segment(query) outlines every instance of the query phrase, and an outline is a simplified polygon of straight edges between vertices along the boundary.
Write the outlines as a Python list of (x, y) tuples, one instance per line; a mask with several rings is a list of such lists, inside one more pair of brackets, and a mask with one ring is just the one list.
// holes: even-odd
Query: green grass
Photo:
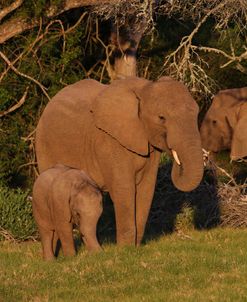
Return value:
[(97, 254), (88, 254), (82, 247), (76, 257), (65, 260), (61, 255), (57, 261), (50, 263), (44, 262), (41, 258), (40, 243), (25, 243), (19, 244), (4, 242), (0, 242), (0, 302), (31, 301), (37, 302), (42, 301), (84, 301), (88, 302), (109, 301), (181, 301), (185, 302), (190, 301), (247, 301), (247, 230), (217, 229), (209, 231), (197, 231), (189, 230), (185, 233), (181, 232), (175, 233), (147, 243), (138, 248), (131, 247), (127, 248), (121, 248), (108, 244), (103, 246), (105, 251)]

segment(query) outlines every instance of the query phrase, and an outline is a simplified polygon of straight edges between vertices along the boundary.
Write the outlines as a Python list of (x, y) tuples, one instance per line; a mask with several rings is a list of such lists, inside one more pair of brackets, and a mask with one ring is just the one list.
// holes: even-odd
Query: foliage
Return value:
[(17, 244), (5, 242), (0, 243), (0, 300), (8, 302), (13, 301), (88, 301), (119, 301), (123, 302), (148, 301), (176, 301), (180, 302), (209, 301), (215, 302), (222, 301), (245, 301), (247, 294), (246, 280), (247, 276), (247, 230), (216, 229), (209, 231), (200, 232), (191, 230), (184, 233), (177, 233), (150, 241), (138, 248), (119, 248), (114, 245), (103, 244), (104, 252), (89, 255), (82, 247), (77, 256), (66, 260), (61, 255), (55, 263), (44, 262), (41, 257), (41, 248), (40, 243), (29, 243)]
[[(219, 0), (210, 1), (200, 0), (183, 2), (179, 0), (158, 2), (158, 7), (153, 6), (151, 1), (120, 1), (91, 8), (92, 13), (86, 8), (70, 10), (60, 14), (48, 17), (47, 12), (49, 5), (53, 5), (62, 12), (65, 4), (64, 0), (42, 1), (27, 0), (17, 9), (0, 22), (0, 27), (16, 16), (25, 16), (38, 22), (35, 27), (16, 36), (0, 45), (0, 50), (6, 57), (0, 56), (0, 113), (1, 117), (0, 146), (1, 153), (0, 170), (1, 182), (10, 187), (30, 188), (37, 172), (34, 146), (35, 128), (44, 107), (52, 96), (63, 87), (78, 80), (89, 77), (108, 83), (109, 77), (105, 62), (112, 59), (109, 52), (111, 48), (109, 36), (113, 20), (119, 26), (124, 26), (127, 20), (133, 22), (133, 18), (136, 14), (136, 22), (146, 29), (137, 51), (138, 75), (147, 78), (154, 80), (164, 74), (170, 74), (184, 81), (191, 89), (203, 112), (208, 106), (210, 97), (217, 89), (245, 86), (247, 79), (247, 61), (244, 57), (240, 60), (246, 40), (246, 24), (241, 23), (245, 15), (245, 9), (241, 0), (234, 6), (231, 1), (224, 1), (224, 7)], [(234, 55), (234, 61), (211, 49), (219, 49), (226, 55)], [(8, 1), (1, 5), (5, 7), (14, 1)], [(184, 55), (188, 49), (189, 57)], [(175, 51), (182, 45), (178, 52)]]
[(20, 189), (10, 189), (4, 186), (0, 186), (0, 240), (7, 239), (21, 241), (28, 239), (35, 235), (37, 231), (35, 223), (32, 214), (32, 206), (31, 202), (29, 198), (29, 191), (24, 191)]
[(193, 220), (194, 214), (194, 212), (192, 207), (191, 206), (191, 205), (185, 203), (182, 208), (181, 211), (182, 212), (178, 214), (176, 218), (176, 230), (181, 232), (185, 232), (192, 228), (193, 228), (194, 224), (194, 218)]
[[(1, 130), (0, 134), (1, 154), (1, 176), (6, 183), (11, 186), (30, 186), (34, 173), (33, 167), (35, 162), (34, 147), (34, 138), (33, 134), (39, 117), (48, 100), (41, 89), (34, 83), (10, 70), (3, 78), (0, 88), (0, 112), (7, 111), (15, 102), (21, 98), (26, 88), (28, 88), (28, 92), (24, 104), (17, 110), (7, 114), (1, 118)], [(51, 97), (59, 90), (68, 84), (72, 83), (86, 76), (82, 64), (86, 50), (93, 55), (93, 49), (85, 50), (81, 46), (81, 40), (85, 33), (85, 27), (78, 27), (73, 31), (73, 35), (66, 36), (66, 45), (63, 35), (63, 30), (60, 23), (55, 22), (48, 27), (44, 27), (41, 32), (36, 30), (26, 36), (20, 37), (18, 42), (19, 46), (17, 53), (23, 57), (18, 62), (18, 71), (29, 76), (39, 81), (43, 87), (47, 87), (47, 93)], [(16, 43), (10, 43), (2, 49), (11, 53), (16, 53)], [(3, 74), (5, 70), (5, 66), (1, 63), (0, 70)], [(9, 59), (14, 60), (16, 55)], [(43, 34), (45, 38), (39, 39)]]

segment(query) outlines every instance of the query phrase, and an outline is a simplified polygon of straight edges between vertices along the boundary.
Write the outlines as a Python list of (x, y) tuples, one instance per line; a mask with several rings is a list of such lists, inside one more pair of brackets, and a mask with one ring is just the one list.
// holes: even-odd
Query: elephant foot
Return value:
[(46, 261), (54, 261), (55, 260), (55, 256), (52, 254), (48, 254), (44, 253), (43, 255), (43, 259)]
[(94, 241), (88, 240), (84, 237), (83, 236), (83, 240), (86, 250), (90, 252), (90, 253), (99, 252), (103, 250), (101, 246), (100, 245), (97, 240), (92, 240)]
[(121, 247), (128, 246), (136, 246), (136, 232), (135, 232), (131, 230), (129, 231), (117, 234), (117, 245)]

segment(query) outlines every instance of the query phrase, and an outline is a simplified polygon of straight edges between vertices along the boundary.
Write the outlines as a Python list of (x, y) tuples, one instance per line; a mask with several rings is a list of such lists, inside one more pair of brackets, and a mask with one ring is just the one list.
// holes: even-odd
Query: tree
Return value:
[[(191, 0), (187, 1), (179, 0), (131, 0), (39, 0), (0, 0), (0, 89), (1, 145), (2, 159), (0, 166), (4, 179), (13, 182), (23, 174), (32, 173), (35, 162), (33, 143), (35, 126), (43, 107), (59, 89), (82, 78), (91, 77), (103, 82), (131, 75), (137, 75), (152, 79), (156, 79), (162, 75), (170, 75), (186, 83), (194, 95), (199, 100), (204, 100), (212, 95), (219, 88), (228, 88), (240, 86), (247, 82), (247, 0)], [(13, 162), (8, 160), (14, 157)]]
[[(89, 6), (94, 13), (106, 19), (111, 19), (113, 23), (110, 42), (111, 42), (111, 49), (110, 53), (113, 53), (115, 60), (114, 68), (111, 69), (108, 63), (107, 68), (112, 79), (123, 76), (136, 74), (136, 53), (141, 39), (144, 33), (154, 29), (154, 15), (160, 14), (165, 15), (170, 17), (174, 15), (183, 20), (190, 19), (195, 23), (195, 27), (190, 34), (182, 39), (179, 47), (167, 57), (163, 67), (169, 67), (169, 71), (173, 68), (172, 74), (184, 81), (188, 78), (188, 71), (191, 77), (189, 85), (195, 90), (198, 82), (197, 77), (206, 76), (201, 65), (202, 61), (199, 52), (213, 52), (224, 57), (229, 60), (222, 67), (227, 66), (232, 63), (236, 63), (236, 67), (242, 72), (246, 72), (246, 68), (240, 63), (247, 58), (247, 53), (246, 46), (243, 46), (243, 50), (240, 54), (236, 54), (233, 44), (229, 45), (231, 48), (231, 53), (227, 53), (220, 49), (201, 46), (193, 45), (193, 40), (200, 29), (210, 17), (215, 20), (214, 29), (223, 31), (228, 28), (230, 22), (235, 22), (237, 29), (236, 34), (246, 34), (247, 5), (245, 0), (213, 0), (209, 2), (205, 0), (191, 0), (185, 2), (181, 0), (169, 0), (159, 1), (149, 0), (141, 1), (136, 0), (132, 1), (122, 0), (66, 0), (40, 1), (40, 4), (35, 4), (31, 1), (16, 0), (14, 1), (5, 1), (6, 5), (2, 9), (0, 16), (0, 21), (5, 20), (0, 25), (0, 44), (26, 31), (47, 23), (51, 20), (65, 12), (75, 8)], [(206, 92), (210, 83), (206, 81), (203, 85)], [(109, 51), (109, 45), (101, 44)], [(192, 63), (196, 56), (198, 63)], [(22, 12), (20, 15), (18, 9)], [(30, 18), (29, 13), (33, 16)], [(3, 55), (1, 59), (5, 59)]]

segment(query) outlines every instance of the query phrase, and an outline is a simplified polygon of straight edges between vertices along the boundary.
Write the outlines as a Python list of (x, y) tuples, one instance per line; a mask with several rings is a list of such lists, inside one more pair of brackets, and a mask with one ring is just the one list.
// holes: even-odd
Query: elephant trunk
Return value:
[(202, 149), (199, 137), (197, 140), (193, 139), (189, 140), (186, 144), (182, 144), (176, 151), (176, 153), (173, 152), (174, 160), (171, 177), (174, 184), (179, 190), (186, 192), (190, 191), (196, 188), (200, 183), (203, 176), (203, 169), (204, 171)]

